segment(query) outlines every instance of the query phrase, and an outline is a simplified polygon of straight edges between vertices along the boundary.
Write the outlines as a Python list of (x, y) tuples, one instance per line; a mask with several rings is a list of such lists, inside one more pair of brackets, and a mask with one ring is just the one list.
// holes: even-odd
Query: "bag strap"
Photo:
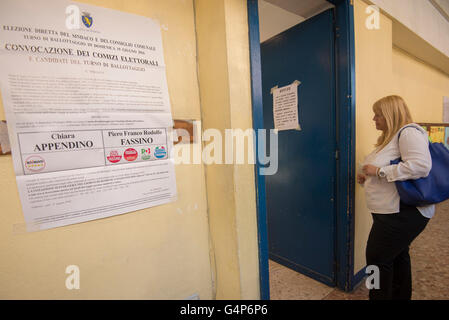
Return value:
[(408, 125), (399, 130), (398, 137), (398, 141), (399, 143), (399, 139), (401, 134), (403, 130), (407, 128), (412, 127), (421, 132), (421, 130), (416, 126), (412, 124), (413, 125)]
[(416, 126), (412, 124), (410, 125), (408, 125), (400, 129), (398, 135), (398, 145), (399, 143), (400, 136), (403, 130), (407, 128), (412, 127), (421, 132), (422, 134), (422, 131)]

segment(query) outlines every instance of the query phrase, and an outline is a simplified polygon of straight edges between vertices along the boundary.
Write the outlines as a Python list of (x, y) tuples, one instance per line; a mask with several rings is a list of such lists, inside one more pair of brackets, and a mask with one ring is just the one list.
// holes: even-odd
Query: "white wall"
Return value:
[(304, 18), (298, 15), (294, 14), (279, 7), (262, 0), (259, 0), (258, 6), (259, 12), (259, 22), (260, 38), (260, 42), (263, 42), (276, 35), (305, 20)]

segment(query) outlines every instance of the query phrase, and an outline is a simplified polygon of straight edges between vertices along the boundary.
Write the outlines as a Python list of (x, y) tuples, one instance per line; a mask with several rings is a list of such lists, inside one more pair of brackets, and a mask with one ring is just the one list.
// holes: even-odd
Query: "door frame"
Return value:
[[(354, 276), (354, 219), (355, 185), (355, 77), (354, 34), (353, 0), (327, 0), (335, 6), (335, 68), (337, 146), (338, 151), (336, 193), (336, 225), (335, 252), (336, 286), (345, 291), (351, 291), (361, 278)], [(263, 122), (262, 82), (261, 69), (258, 0), (247, 0), (250, 60), (253, 125), (254, 130), (264, 129)], [(255, 166), (255, 176), (257, 215), (259, 258), (260, 296), (262, 300), (270, 300), (268, 254), (268, 242), (265, 181), (265, 177), (258, 174), (261, 167), (258, 159)], [(256, 140), (255, 147), (258, 155), (258, 144)]]

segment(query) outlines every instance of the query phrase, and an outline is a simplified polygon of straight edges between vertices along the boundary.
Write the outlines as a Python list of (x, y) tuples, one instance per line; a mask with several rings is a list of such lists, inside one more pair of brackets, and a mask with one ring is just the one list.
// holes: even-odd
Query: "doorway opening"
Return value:
[[(259, 175), (260, 163), (256, 167), (257, 172), (259, 247), (261, 299), (270, 299), (269, 281), (270, 271), (285, 267), (325, 284), (324, 288), (338, 287), (347, 291), (352, 290), (353, 276), (352, 256), (353, 222), (352, 216), (353, 200), (353, 108), (353, 51), (346, 49), (353, 30), (351, 23), (352, 8), (349, 1), (338, 1), (248, 0), (253, 106), (253, 124), (255, 129), (275, 129), (275, 119), (277, 115), (273, 110), (273, 89), (287, 87), (296, 83), (297, 114), (298, 128), (277, 131), (278, 145), (278, 170), (274, 175), (264, 176)], [(340, 108), (349, 104), (350, 108)]]

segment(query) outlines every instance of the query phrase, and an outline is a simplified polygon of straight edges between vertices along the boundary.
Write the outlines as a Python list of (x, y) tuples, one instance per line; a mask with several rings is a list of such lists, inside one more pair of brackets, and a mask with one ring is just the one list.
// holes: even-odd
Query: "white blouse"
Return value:
[[(429, 174), (432, 164), (431, 157), (428, 146), (429, 142), (427, 132), (417, 124), (413, 124), (414, 127), (410, 127), (403, 130), (398, 142), (398, 132), (383, 149), (378, 152), (378, 147), (370, 154), (366, 158), (363, 164), (370, 164), (380, 168), (385, 174), (385, 178), (381, 178), (370, 176), (365, 181), (364, 186), (366, 197), (367, 206), (370, 211), (374, 213), (388, 214), (399, 212), (400, 200), (394, 181), (401, 181), (425, 177)], [(429, 218), (433, 217), (435, 210), (435, 204), (417, 208), (423, 216)], [(390, 161), (398, 158), (401, 157), (402, 161), (398, 164), (394, 165), (390, 165)]]

